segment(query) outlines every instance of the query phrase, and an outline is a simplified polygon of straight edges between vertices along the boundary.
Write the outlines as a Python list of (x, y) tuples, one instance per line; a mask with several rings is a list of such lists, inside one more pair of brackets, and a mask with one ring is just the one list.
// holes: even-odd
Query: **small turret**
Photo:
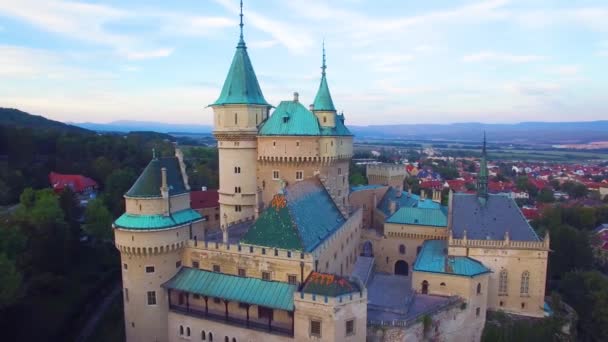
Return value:
[(482, 154), (480, 162), (480, 168), (477, 179), (477, 194), (479, 198), (485, 200), (488, 196), (488, 172), (487, 163), (486, 140), (486, 135), (484, 131)]
[(322, 74), (320, 85), (313, 104), (313, 113), (317, 116), (319, 123), (322, 127), (336, 127), (336, 111), (329, 89), (326, 77), (326, 65), (325, 48), (323, 44)]

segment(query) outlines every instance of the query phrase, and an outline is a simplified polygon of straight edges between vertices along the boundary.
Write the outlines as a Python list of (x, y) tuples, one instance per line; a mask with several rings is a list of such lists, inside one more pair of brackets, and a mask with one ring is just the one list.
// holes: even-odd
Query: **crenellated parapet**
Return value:
[(448, 240), (449, 247), (481, 248), (500, 249), (521, 249), (536, 250), (549, 251), (550, 248), (548, 240), (538, 241), (525, 241), (503, 240), (477, 240), (464, 238), (460, 239), (455, 239), (450, 236)]

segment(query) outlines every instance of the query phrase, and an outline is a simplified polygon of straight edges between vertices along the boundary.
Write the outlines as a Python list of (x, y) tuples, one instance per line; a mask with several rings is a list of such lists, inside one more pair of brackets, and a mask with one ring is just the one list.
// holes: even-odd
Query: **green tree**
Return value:
[(59, 197), (59, 204), (64, 214), (64, 218), (70, 229), (70, 237), (73, 242), (77, 242), (79, 236), (80, 230), (80, 226), (79, 221), (81, 214), (81, 209), (79, 205), (77, 195), (67, 186), (61, 193)]
[(560, 279), (562, 275), (569, 271), (578, 270), (587, 270), (591, 269), (593, 262), (593, 255), (590, 246), (588, 232), (580, 231), (566, 224), (561, 224), (550, 228), (551, 246), (552, 253), (549, 254), (549, 274), (552, 279)]
[(88, 203), (85, 213), (85, 223), (83, 228), (87, 233), (100, 240), (110, 240), (112, 237), (111, 223), (112, 225), (112, 215), (106, 207), (101, 199), (96, 199)]
[(133, 184), (136, 180), (136, 176), (134, 172), (130, 170), (118, 169), (111, 173), (106, 180), (105, 185), (105, 189), (103, 199), (107, 207), (115, 218), (124, 213), (124, 200), (123, 196)]
[(27, 188), (21, 196), (22, 201), (15, 213), (15, 222), (26, 238), (26, 245), (23, 257), (26, 268), (35, 272), (43, 272), (62, 273), (66, 271), (69, 254), (69, 235), (68, 226), (64, 219), (64, 214), (60, 207), (58, 199), (50, 188), (36, 191)]
[(583, 272), (577, 271), (566, 274), (560, 284), (559, 288), (565, 302), (572, 306), (579, 316), (578, 325), (578, 332), (580, 341), (605, 341), (606, 336), (608, 336), (608, 277), (596, 271)]
[(540, 202), (545, 203), (549, 203), (554, 202), (554, 194), (552, 190), (548, 188), (543, 188), (539, 193), (537, 197), (537, 200)]
[(0, 310), (17, 301), (21, 292), (22, 275), (17, 269), (13, 260), (9, 259), (6, 254), (0, 253)]

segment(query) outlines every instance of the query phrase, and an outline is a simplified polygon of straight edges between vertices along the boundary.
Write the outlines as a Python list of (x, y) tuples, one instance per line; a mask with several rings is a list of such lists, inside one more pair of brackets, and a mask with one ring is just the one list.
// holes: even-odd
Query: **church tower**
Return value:
[(480, 162), (480, 168), (479, 173), (477, 179), (477, 194), (480, 199), (487, 199), (488, 195), (488, 172), (487, 163), (486, 140), (486, 135), (484, 131), (483, 145), (482, 150), (482, 154)]
[(224, 242), (228, 240), (227, 231), (228, 226), (243, 221), (254, 219), (257, 189), (256, 182), (257, 144), (256, 137), (259, 124), (266, 120), (271, 106), (265, 100), (249, 57), (243, 35), (243, 15), (241, 2), (240, 25), (240, 38), (229, 71), (218, 99), (211, 106), (214, 113), (214, 129), (213, 133), (218, 142), (220, 183), (219, 189), (220, 219), (220, 225), (224, 235)]

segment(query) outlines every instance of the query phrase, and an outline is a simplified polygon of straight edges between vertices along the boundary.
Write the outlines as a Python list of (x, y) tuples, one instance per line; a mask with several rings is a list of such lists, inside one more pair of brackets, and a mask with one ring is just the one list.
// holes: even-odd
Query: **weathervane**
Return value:
[(325, 47), (324, 43), (324, 39), (323, 38), (322, 49), (323, 53), (322, 62), (322, 75), (325, 76), (326, 74), (326, 67), (327, 69), (326, 62)]

